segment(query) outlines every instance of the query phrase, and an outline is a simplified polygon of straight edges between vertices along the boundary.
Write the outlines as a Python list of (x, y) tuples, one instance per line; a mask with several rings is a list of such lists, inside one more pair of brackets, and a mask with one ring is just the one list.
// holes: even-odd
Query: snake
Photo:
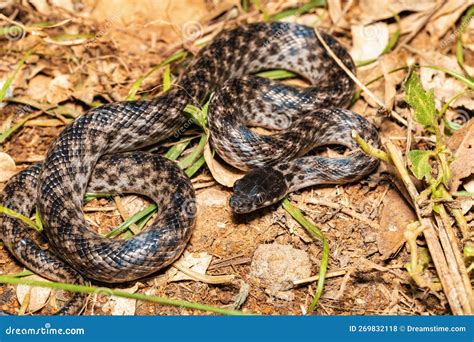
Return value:
[[(151, 146), (177, 136), (189, 125), (189, 119), (183, 113), (187, 104), (202, 105), (208, 101), (207, 127), (210, 143), (219, 157), (234, 167), (246, 171), (246, 175), (235, 183), (229, 205), (235, 215), (241, 215), (275, 203), (291, 192), (317, 184), (340, 184), (355, 181), (371, 173), (378, 165), (377, 160), (363, 153), (352, 139), (353, 130), (376, 147), (380, 144), (377, 129), (365, 118), (345, 108), (349, 104), (354, 93), (354, 83), (329, 54), (311, 27), (283, 22), (245, 24), (223, 31), (198, 52), (170, 89), (148, 100), (114, 102), (91, 109), (68, 125), (51, 145), (43, 162), (25, 169), (11, 179), (0, 194), (0, 205), (29, 217), (36, 207), (43, 222), (43, 230), (40, 235), (17, 218), (5, 214), (0, 217), (1, 237), (5, 245), (17, 260), (36, 273), (54, 281), (83, 284), (89, 281), (104, 283), (120, 283), (132, 281), (151, 275), (176, 260), (186, 247), (194, 228), (197, 214), (194, 189), (190, 181), (176, 163), (146, 151)], [(158, 211), (154, 222), (130, 239), (110, 239), (91, 230), (83, 212), (84, 196), (87, 191), (142, 194), (157, 203)], [(260, 70), (286, 69), (299, 75), (311, 85), (300, 87), (256, 76)], [(321, 33), (324, 41), (346, 67), (354, 71), (354, 64), (347, 50), (332, 35)], [(86, 298), (84, 294), (76, 293), (59, 309), (58, 314), (79, 314), (83, 308)], [(319, 147), (333, 144), (345, 146), (350, 151), (339, 157), (332, 158), (319, 155), (306, 155)], [(273, 134), (257, 133), (254, 125), (274, 130)], [(41, 247), (45, 241), (49, 248)]]

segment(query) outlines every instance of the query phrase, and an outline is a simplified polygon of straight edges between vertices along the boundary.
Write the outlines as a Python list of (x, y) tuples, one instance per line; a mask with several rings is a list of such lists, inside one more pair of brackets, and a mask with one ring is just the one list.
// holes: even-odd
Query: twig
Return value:
[(339, 204), (326, 201), (322, 200), (318, 200), (311, 198), (304, 201), (307, 203), (318, 205), (320, 205), (331, 208), (336, 209), (343, 213), (348, 215), (360, 221), (365, 223), (370, 226), (374, 228), (379, 229), (380, 227), (377, 223), (373, 221), (368, 219), (364, 216), (360, 214), (349, 208)]
[(364, 85), (345, 65), (337, 56), (327, 44), (322, 37), (319, 32), (317, 28), (314, 28), (314, 31), (317, 37), (320, 41), (323, 46), (328, 53), (334, 60), (359, 87), (375, 102), (377, 103), (384, 112), (388, 112), (392, 117), (405, 126), (409, 125), (406, 120), (393, 110), (389, 111), (386, 107), (382, 100), (379, 98)]
[[(424, 228), (423, 233), (427, 242), (430, 253), (434, 264), (453, 314), (460, 315), (471, 313), (469, 302), (460, 302), (465, 296), (465, 289), (456, 285), (453, 278), (462, 279), (458, 271), (450, 269), (448, 265), (452, 263), (456, 264), (456, 260), (451, 258), (445, 254), (438, 238), (437, 230), (432, 219), (423, 216), (417, 202), (419, 194), (411, 180), (408, 171), (405, 166), (401, 153), (394, 144), (389, 141), (386, 145), (388, 153), (402, 179), (403, 182), (412, 200), (412, 204), (414, 208), (420, 223)], [(451, 270), (458, 274), (452, 275)]]
[[(293, 285), (296, 286), (308, 283), (311, 283), (318, 280), (320, 278), (319, 273), (318, 275), (293, 281)], [(349, 269), (350, 268), (348, 268), (336, 271), (327, 272), (325, 277), (327, 278), (331, 278), (345, 275)]]
[(435, 212), (435, 217), (438, 223), (440, 239), (446, 255), (449, 255), (449, 259), (453, 259), (457, 262), (449, 264), (452, 273), (455, 278), (455, 281), (463, 284), (464, 291), (459, 292), (461, 303), (464, 307), (465, 312), (472, 313), (472, 309), (474, 306), (471, 283), (467, 273), (463, 258), (454, 233), (453, 228), (449, 221), (449, 216), (444, 205), (438, 206), (439, 214)]
[(228, 283), (232, 282), (235, 278), (235, 276), (234, 275), (212, 276), (198, 273), (184, 266), (180, 263), (179, 262), (175, 262), (172, 266), (193, 279), (199, 281), (210, 284), (221, 284)]

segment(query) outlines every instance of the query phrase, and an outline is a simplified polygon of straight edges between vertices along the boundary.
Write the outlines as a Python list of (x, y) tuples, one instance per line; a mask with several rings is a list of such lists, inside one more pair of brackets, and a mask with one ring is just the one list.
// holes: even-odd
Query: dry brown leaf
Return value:
[[(17, 286), (16, 293), (18, 301), (22, 305), (29, 293), (29, 300), (27, 310), (26, 312), (35, 312), (43, 308), (46, 304), (50, 295), (52, 290), (51, 288), (47, 288), (25, 285), (21, 284)], [(32, 275), (24, 278), (24, 279), (33, 280), (37, 280), (49, 282), (49, 280), (43, 278), (37, 275)]]
[(49, 91), (49, 86), (53, 78), (40, 74), (31, 79), (29, 83), (26, 91), (26, 95), (28, 98), (42, 102), (46, 101), (46, 97)]
[(62, 8), (70, 12), (74, 12), (74, 6), (72, 0), (50, 0), (52, 6)]
[[(137, 301), (136, 299), (111, 296), (107, 302), (103, 307), (104, 310), (109, 311), (111, 315), (118, 316), (126, 316), (135, 315)], [(138, 289), (139, 283), (135, 283), (135, 285), (129, 288), (121, 289), (123, 291), (130, 293), (135, 293)]]
[(4, 152), (0, 152), (0, 182), (5, 182), (7, 181), (17, 173), (15, 162), (11, 156)]
[(55, 127), (67, 125), (64, 121), (57, 119), (34, 119), (26, 122), (24, 126), (30, 126), (51, 127)]
[(39, 12), (45, 15), (49, 15), (51, 12), (51, 10), (47, 0), (29, 0), (28, 2), (32, 4), (36, 9)]
[[(420, 78), (425, 89), (434, 89), (435, 98), (437, 101), (437, 106), (440, 107), (444, 103), (456, 95), (466, 90), (466, 86), (458, 80), (448, 76), (444, 72), (428, 68), (420, 68)], [(463, 74), (455, 57), (453, 56), (446, 56), (436, 51), (424, 52), (417, 51), (421, 58), (421, 64), (426, 65), (434, 65)], [(474, 110), (474, 101), (472, 94), (468, 93), (457, 98), (453, 105), (457, 107), (462, 106), (469, 109)], [(473, 73), (474, 68), (465, 65), (468, 72)]]
[[(190, 253), (186, 251), (183, 254), (176, 262), (187, 268), (191, 269), (193, 271), (202, 275), (205, 275), (208, 268), (212, 260), (212, 256), (205, 252), (194, 253)], [(193, 280), (193, 278), (183, 273), (175, 268), (171, 268), (168, 272), (169, 280), (171, 282), (185, 280)]]
[(370, 25), (355, 25), (351, 26), (351, 29), (353, 41), (353, 46), (350, 52), (354, 60), (359, 61), (363, 61), (377, 58), (383, 51), (387, 45), (389, 40), (389, 31), (387, 23), (377, 23)]
[[(418, 12), (413, 14), (412, 14), (402, 18), (400, 21), (400, 29), (402, 34), (408, 34), (414, 31), (414, 30), (418, 30), (421, 26), (423, 26), (426, 21), (426, 19), (430, 12)], [(398, 24), (392, 24), (392, 27), (396, 26)]]
[(204, 150), (204, 156), (207, 165), (214, 179), (219, 183), (227, 187), (232, 187), (236, 180), (242, 178), (245, 174), (244, 172), (223, 164), (215, 160), (213, 156), (208, 143), (207, 143)]
[(72, 89), (72, 85), (69, 78), (69, 75), (64, 75), (64, 74), (55, 77), (50, 83), (48, 89), (48, 93), (46, 94), (46, 98), (49, 103), (54, 104), (59, 103), (66, 100), (70, 97)]
[(434, 9), (437, 3), (437, 0), (420, 0), (416, 1), (408, 0), (396, 0), (382, 1), (364, 0), (360, 0), (359, 4), (361, 13), (361, 17), (367, 20), (377, 21), (378, 20), (385, 19), (393, 17), (394, 13), (399, 13), (403, 11), (426, 12)]
[(392, 110), (397, 92), (396, 86), (404, 80), (405, 74), (403, 70), (394, 73), (390, 73), (390, 71), (396, 68), (406, 64), (406, 53), (403, 49), (401, 51), (392, 53), (382, 56), (379, 60), (379, 66), (381, 71), (384, 76), (384, 103), (387, 109)]
[(383, 208), (381, 213), (380, 230), (377, 236), (377, 245), (380, 253), (384, 260), (389, 258), (398, 251), (405, 241), (404, 234), (405, 229), (408, 224), (416, 220), (416, 216), (411, 207), (400, 194), (396, 189), (390, 189), (384, 198), (383, 203)]
[(448, 147), (454, 152), (455, 161), (451, 165), (451, 169), (453, 174), (450, 186), (450, 191), (453, 192), (457, 190), (462, 181), (462, 179), (468, 177), (474, 173), (474, 119), (471, 119), (459, 130), (454, 133), (447, 142)]
[[(209, 14), (209, 11), (212, 7), (205, 1), (173, 1), (169, 0), (157, 1), (142, 1), (138, 7), (136, 2), (127, 0), (87, 0), (86, 4), (92, 9), (91, 16), (104, 23), (108, 23), (107, 29), (103, 29), (108, 37), (113, 35), (116, 27), (139, 26), (152, 27), (152, 30), (147, 30), (142, 33), (147, 36), (157, 35), (159, 39), (171, 44), (183, 41), (188, 41), (198, 39), (202, 34), (203, 28), (199, 20)], [(121, 37), (128, 39), (129, 43), (123, 42), (130, 48), (138, 48), (142, 50), (149, 49), (149, 46), (143, 44), (143, 40), (134, 40), (132, 45), (130, 41), (131, 35), (123, 36)], [(110, 8), (115, 8), (112, 14)]]
[[(467, 0), (449, 0), (435, 13), (428, 24), (427, 23), (426, 29), (430, 34), (434, 38), (438, 39), (442, 37), (446, 34), (448, 30), (452, 28), (462, 14), (470, 5), (474, 4), (473, 0), (465, 1)], [(452, 35), (445, 38), (440, 44), (449, 45), (446, 43), (451, 43), (457, 39), (456, 34), (453, 33)]]
[(348, 22), (343, 18), (343, 11), (341, 3), (341, 0), (328, 0), (327, 4), (328, 8), (329, 15), (334, 25), (337, 26), (344, 28), (348, 28), (349, 26)]

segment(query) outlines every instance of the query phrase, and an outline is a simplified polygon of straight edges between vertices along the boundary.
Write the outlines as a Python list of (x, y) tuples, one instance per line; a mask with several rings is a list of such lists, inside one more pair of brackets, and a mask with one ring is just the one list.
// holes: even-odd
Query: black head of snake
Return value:
[[(30, 236), (32, 232), (19, 220), (5, 215), (0, 218), (2, 240), (16, 258), (35, 272), (55, 281), (84, 283), (83, 277), (108, 283), (130, 281), (149, 275), (174, 261), (185, 248), (195, 223), (195, 195), (190, 181), (175, 163), (145, 152), (131, 152), (174, 136), (189, 124), (182, 112), (188, 103), (199, 105), (214, 90), (215, 94), (209, 106), (208, 123), (211, 145), (223, 159), (237, 168), (250, 171), (245, 178), (236, 183), (230, 206), (236, 212), (247, 212), (279, 200), (290, 192), (315, 184), (351, 182), (368, 174), (377, 166), (377, 161), (360, 152), (350, 136), (353, 129), (365, 139), (377, 145), (379, 141), (376, 129), (361, 116), (340, 107), (347, 105), (353, 93), (353, 84), (324, 49), (311, 28), (301, 25), (276, 22), (244, 25), (221, 33), (207, 46), (202, 49), (170, 90), (149, 101), (135, 101), (111, 103), (91, 110), (66, 127), (51, 147), (43, 163), (25, 170), (11, 180), (0, 195), (0, 204), (28, 216), (37, 204), (43, 222), (45, 235), (49, 243), (49, 250), (41, 249)], [(82, 210), (84, 194), (88, 189), (94, 191), (130, 192), (147, 195), (158, 204), (158, 215), (153, 224), (131, 238), (123, 240), (107, 238), (91, 230)], [(250, 75), (262, 69), (285, 68), (298, 73), (312, 84), (308, 89), (301, 89)], [(340, 158), (312, 157), (304, 156), (316, 147), (330, 144), (344, 145), (353, 151)], [(354, 65), (347, 51), (329, 35), (324, 34), (324, 40), (345, 64), (354, 71)], [(84, 295), (77, 295), (62, 309), (61, 313), (78, 313), (82, 307)], [(278, 131), (272, 135), (259, 135), (248, 126), (261, 126)]]
[(234, 213), (247, 213), (275, 203), (282, 199), (288, 193), (288, 187), (282, 173), (270, 167), (262, 167), (250, 170), (244, 177), (236, 181), (233, 186), (233, 193), (229, 201), (229, 205)]

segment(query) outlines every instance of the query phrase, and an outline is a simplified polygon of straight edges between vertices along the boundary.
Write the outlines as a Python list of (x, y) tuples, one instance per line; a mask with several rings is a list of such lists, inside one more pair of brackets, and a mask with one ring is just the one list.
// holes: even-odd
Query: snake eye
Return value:
[(256, 199), (256, 203), (259, 205), (263, 203), (264, 201), (264, 199), (262, 195), (261, 194), (257, 194)]

